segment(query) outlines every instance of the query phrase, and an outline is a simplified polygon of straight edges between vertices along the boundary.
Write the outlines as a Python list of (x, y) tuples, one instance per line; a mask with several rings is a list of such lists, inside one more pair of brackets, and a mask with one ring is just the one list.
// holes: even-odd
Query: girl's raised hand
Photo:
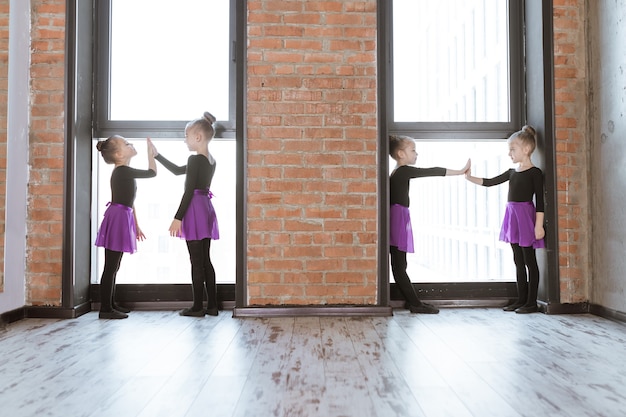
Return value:
[(461, 171), (467, 176), (471, 171), (471, 159), (468, 159), (465, 166), (464, 167)]
[(158, 152), (155, 146), (149, 137), (148, 139), (147, 137), (146, 142), (147, 142), (148, 154), (152, 156), (152, 157), (156, 157), (158, 154)]
[(465, 165), (461, 171), (466, 175), (469, 173), (472, 167), (472, 160), (470, 159), (469, 158), (465, 164)]

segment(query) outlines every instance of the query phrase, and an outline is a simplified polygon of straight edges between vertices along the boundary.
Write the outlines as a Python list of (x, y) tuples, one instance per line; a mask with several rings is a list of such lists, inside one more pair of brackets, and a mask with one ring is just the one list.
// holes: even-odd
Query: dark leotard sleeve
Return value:
[(112, 203), (121, 204), (129, 207), (133, 207), (136, 193), (136, 178), (150, 178), (156, 176), (156, 172), (152, 169), (144, 170), (137, 169), (126, 166), (118, 166), (113, 170), (110, 182), (112, 195), (111, 200)]
[(542, 171), (537, 166), (523, 171), (518, 171), (511, 169), (503, 173), (496, 177), (483, 180), (482, 186), (492, 186), (500, 184), (510, 180), (508, 196), (508, 201), (515, 202), (532, 202), (534, 195), (536, 210), (538, 212), (544, 212), (543, 177)]
[(427, 168), (421, 168), (410, 166), (401, 166), (394, 170), (390, 177), (390, 205), (398, 204), (409, 208), (410, 203), (409, 198), (409, 187), (411, 179), (416, 178), (438, 176), (446, 176), (446, 168), (439, 167)]
[(533, 190), (535, 197), (535, 204), (537, 212), (544, 212), (545, 209), (544, 204), (544, 183), (543, 172), (539, 168), (535, 167), (530, 170), (529, 174), (533, 176)]
[(186, 173), (186, 165), (184, 166), (179, 166), (173, 163), (168, 160), (163, 156), (160, 154), (154, 158), (158, 161), (167, 169), (175, 175), (182, 175)]
[(194, 163), (194, 160), (192, 156), (190, 156), (186, 168), (186, 174), (184, 191), (182, 199), (178, 209), (174, 217), (175, 219), (182, 220), (193, 197), (195, 188), (195, 183), (194, 179), (197, 177), (198, 167), (198, 162)]
[(511, 174), (516, 170), (512, 169), (510, 169), (495, 177), (491, 178), (483, 178), (483, 180), (482, 185), (488, 187), (498, 185), (510, 180)]
[(186, 175), (184, 191), (182, 199), (174, 218), (178, 220), (182, 220), (194, 195), (194, 190), (206, 190), (210, 186), (215, 168), (215, 164), (210, 164), (208, 159), (202, 155), (192, 155), (188, 157), (187, 165), (183, 166), (179, 166), (171, 162), (160, 154), (155, 157), (166, 169), (176, 175)]
[(203, 155), (193, 155), (188, 158), (186, 173), (184, 193), (178, 210), (175, 216), (175, 219), (182, 220), (194, 195), (194, 190), (208, 190), (211, 183), (216, 164), (210, 164), (208, 159)]

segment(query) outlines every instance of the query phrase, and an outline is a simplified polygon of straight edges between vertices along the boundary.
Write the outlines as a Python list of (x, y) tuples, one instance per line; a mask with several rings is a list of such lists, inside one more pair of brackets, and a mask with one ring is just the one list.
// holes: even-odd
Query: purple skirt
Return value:
[(545, 248), (545, 243), (544, 239), (536, 240), (534, 230), (536, 217), (536, 210), (533, 202), (508, 202), (506, 206), (505, 214), (499, 238), (500, 241), (511, 243), (515, 243), (522, 247)]
[(132, 208), (121, 204), (113, 203), (108, 203), (107, 208), (104, 214), (104, 218), (100, 226), (95, 243), (96, 246), (119, 252), (134, 253), (137, 249), (137, 230), (134, 216)]
[(214, 240), (219, 239), (219, 229), (215, 211), (211, 202), (212, 194), (210, 191), (196, 189), (181, 223), (181, 238), (187, 240), (201, 240), (207, 238)]
[(409, 208), (398, 204), (395, 204), (390, 206), (390, 246), (396, 246), (401, 251), (409, 253), (414, 253), (414, 248), (413, 235), (410, 216)]

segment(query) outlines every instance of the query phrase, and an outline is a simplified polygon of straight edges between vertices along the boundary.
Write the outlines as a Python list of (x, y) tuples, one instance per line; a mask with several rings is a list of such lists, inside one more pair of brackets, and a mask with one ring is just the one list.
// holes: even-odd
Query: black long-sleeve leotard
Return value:
[(176, 175), (181, 175), (186, 174), (184, 192), (180, 205), (174, 217), (176, 220), (182, 220), (192, 199), (196, 189), (207, 190), (210, 186), (215, 172), (216, 162), (210, 163), (208, 158), (203, 155), (199, 154), (189, 156), (186, 166), (179, 166), (171, 162), (160, 154), (155, 157), (166, 169)]
[(133, 207), (136, 194), (136, 178), (150, 178), (156, 176), (156, 172), (152, 169), (144, 170), (137, 169), (124, 165), (115, 167), (111, 175), (110, 182), (112, 196), (111, 197), (111, 202), (124, 205), (128, 207)]
[(507, 181), (510, 181), (508, 196), (508, 201), (513, 202), (533, 202), (533, 194), (535, 198), (536, 212), (544, 212), (543, 177), (542, 171), (537, 167), (532, 167), (523, 171), (517, 171), (514, 169), (510, 169), (496, 177), (490, 178), (483, 178), (482, 185), (488, 187), (501, 184)]
[(440, 176), (446, 176), (446, 168), (439, 167), (427, 168), (421, 168), (405, 165), (395, 168), (390, 177), (390, 205), (398, 204), (409, 208), (409, 192), (410, 180), (413, 178)]

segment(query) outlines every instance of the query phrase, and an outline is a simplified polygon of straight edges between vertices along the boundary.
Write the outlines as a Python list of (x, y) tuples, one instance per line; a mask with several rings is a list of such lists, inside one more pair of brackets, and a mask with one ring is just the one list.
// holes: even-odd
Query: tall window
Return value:
[(234, 0), (179, 0), (175, 2), (164, 0), (99, 0), (97, 4), (98, 40), (97, 87), (95, 132), (104, 137), (123, 132), (136, 132), (140, 138), (150, 132), (154, 138), (180, 134), (185, 122), (200, 116), (206, 109), (218, 118), (218, 137), (233, 137), (235, 112), (234, 11)]
[[(208, 149), (218, 162), (212, 184), (213, 200), (220, 228), (220, 239), (212, 242), (211, 255), (215, 265), (218, 283), (235, 283), (235, 242), (236, 162), (235, 119), (234, 0), (178, 0), (174, 2), (163, 0), (98, 0), (97, 5), (97, 71), (94, 142), (114, 134), (123, 135), (136, 146), (139, 154), (131, 160), (131, 166), (147, 169), (145, 139), (151, 137), (160, 153), (179, 165), (185, 165), (189, 152), (183, 141), (185, 124), (208, 111), (217, 116), (216, 135)], [(184, 176), (176, 177), (159, 165), (157, 178), (139, 180), (135, 205), (139, 224), (148, 239), (138, 243), (138, 252), (125, 258), (117, 279), (117, 283), (190, 283), (190, 268), (185, 241), (168, 236), (168, 228), (182, 197)], [(113, 167), (104, 163), (98, 153), (94, 151), (93, 166), (93, 198), (92, 233), (94, 237), (110, 196), (109, 178)], [(96, 282), (100, 277), (103, 265), (103, 251), (94, 248), (92, 281)]]
[(178, 0), (174, 2), (163, 0), (111, 0), (110, 41), (110, 89), (109, 102), (110, 120), (156, 121), (171, 120), (187, 120), (197, 117), (200, 109), (209, 109), (221, 121), (229, 121), (229, 65), (231, 44), (229, 38), (229, 1)]
[[(462, 167), (467, 159), (472, 158), (472, 175), (491, 178), (511, 167), (506, 140), (511, 133), (520, 129), (523, 118), (522, 33), (520, 2), (497, 0), (393, 0), (392, 5), (393, 49), (392, 72), (393, 85), (389, 119), (390, 133), (404, 134), (417, 139), (418, 167), (440, 166), (457, 169)], [(497, 240), (509, 184), (486, 189), (467, 182), (462, 177), (417, 179), (411, 183), (411, 213), (415, 234), (416, 253), (408, 256), (409, 274), (416, 282), (475, 282), (515, 280), (510, 246)], [(390, 170), (396, 162), (390, 160)]]
[(500, 0), (445, 0), (441, 1), (423, 0), (395, 0), (394, 5), (394, 122), (498, 122), (507, 123), (512, 121), (510, 61), (509, 56), (510, 46), (507, 2)]

